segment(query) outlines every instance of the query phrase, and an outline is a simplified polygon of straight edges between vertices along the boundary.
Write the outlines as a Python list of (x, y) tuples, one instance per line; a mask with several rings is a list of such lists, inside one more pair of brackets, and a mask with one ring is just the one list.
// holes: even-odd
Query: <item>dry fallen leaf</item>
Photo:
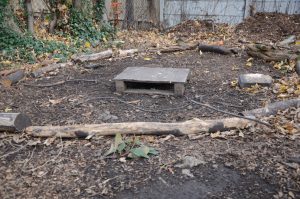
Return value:
[(51, 100), (48, 101), (53, 105), (55, 105), (61, 103), (63, 100), (63, 98), (59, 98), (61, 99)]

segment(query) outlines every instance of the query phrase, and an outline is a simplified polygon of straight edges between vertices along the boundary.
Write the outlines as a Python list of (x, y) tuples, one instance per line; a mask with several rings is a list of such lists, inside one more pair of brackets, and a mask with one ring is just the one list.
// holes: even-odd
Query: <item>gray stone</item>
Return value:
[(182, 161), (182, 163), (174, 165), (176, 166), (174, 167), (183, 168), (192, 168), (197, 166), (201, 164), (206, 164), (206, 163), (202, 158), (198, 158), (191, 156), (185, 156)]
[(189, 177), (193, 178), (195, 176), (191, 173), (190, 169), (182, 169), (182, 174), (183, 174)]
[(263, 86), (271, 87), (273, 81), (272, 77), (268, 75), (258, 74), (243, 74), (241, 75), (240, 75), (238, 80), (239, 84), (240, 87), (243, 88), (250, 87), (257, 84)]
[(299, 76), (300, 74), (300, 60), (298, 60), (296, 64), (296, 71)]
[(98, 118), (103, 121), (116, 120), (118, 119), (118, 117), (114, 115), (113, 115), (108, 111), (104, 111), (104, 113), (100, 114)]

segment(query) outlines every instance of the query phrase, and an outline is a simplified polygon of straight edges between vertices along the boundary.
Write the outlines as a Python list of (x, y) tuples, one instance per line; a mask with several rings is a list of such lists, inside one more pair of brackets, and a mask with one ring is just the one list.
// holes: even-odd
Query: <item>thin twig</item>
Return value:
[(0, 159), (4, 158), (8, 156), (18, 152), (27, 147), (27, 143), (26, 145), (24, 145), (20, 147), (16, 150), (8, 153), (0, 157)]
[(265, 125), (269, 127), (274, 127), (271, 124), (261, 121), (257, 119), (247, 117), (243, 116), (233, 113), (218, 109), (208, 104), (205, 104), (200, 102), (194, 101), (196, 100), (189, 99), (189, 101), (195, 104), (206, 107), (207, 108), (229, 115), (240, 118), (256, 122), (260, 124), (261, 124)]
[(42, 84), (38, 85), (28, 84), (23, 84), (24, 86), (37, 87), (51, 87), (60, 85), (70, 82), (91, 82), (98, 83), (99, 81), (100, 80), (96, 80), (80, 79), (68, 79), (70, 80), (65, 80), (49, 84)]
[(239, 108), (243, 108), (243, 106), (235, 105), (223, 102), (221, 102), (215, 101), (214, 103), (223, 105), (229, 107)]
[(64, 146), (62, 140), (62, 138), (60, 138), (61, 140), (61, 147), (57, 155), (52, 159), (48, 160), (41, 165), (37, 167), (35, 167), (25, 171), (26, 172), (32, 172), (37, 170), (47, 165), (48, 163), (53, 162), (60, 156), (63, 150)]
[(113, 100), (118, 101), (125, 104), (129, 106), (145, 112), (157, 113), (159, 112), (170, 111), (182, 109), (188, 106), (188, 104), (184, 105), (180, 107), (164, 109), (155, 110), (147, 109), (137, 106), (131, 104), (127, 102), (117, 98), (113, 97), (95, 97), (97, 98), (92, 98), (87, 100), (87, 102), (94, 100), (100, 99), (101, 100)]

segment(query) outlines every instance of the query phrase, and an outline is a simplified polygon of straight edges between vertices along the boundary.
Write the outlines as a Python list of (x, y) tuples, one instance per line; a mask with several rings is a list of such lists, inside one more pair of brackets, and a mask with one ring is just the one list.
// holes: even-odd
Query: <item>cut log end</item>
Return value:
[(21, 113), (0, 113), (0, 131), (15, 132), (20, 132), (24, 131), (27, 127), (31, 126), (31, 122), (30, 118), (26, 115)]

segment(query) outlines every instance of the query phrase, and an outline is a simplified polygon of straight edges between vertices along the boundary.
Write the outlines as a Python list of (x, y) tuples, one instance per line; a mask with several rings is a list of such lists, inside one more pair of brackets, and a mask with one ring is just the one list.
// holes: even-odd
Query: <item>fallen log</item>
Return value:
[(198, 44), (197, 42), (196, 44), (192, 44), (180, 45), (172, 46), (160, 48), (153, 48), (148, 50), (148, 52), (155, 52), (166, 53), (181, 52), (179, 51), (193, 50), (197, 48)]
[(292, 35), (290, 36), (277, 44), (280, 46), (286, 46), (290, 44), (295, 42), (296, 40), (296, 36), (294, 35)]
[(84, 55), (79, 56), (72, 59), (76, 62), (79, 62), (84, 63), (82, 62), (97, 61), (99, 60), (111, 58), (113, 55), (113, 51), (110, 49), (102, 52), (92, 54)]
[(172, 134), (177, 136), (204, 133), (202, 132), (208, 133), (207, 132), (211, 133), (219, 131), (224, 131), (232, 129), (242, 129), (246, 128), (254, 123), (248, 120), (239, 118), (226, 118), (228, 119), (212, 120), (206, 120), (194, 119), (187, 121), (179, 123), (171, 123), (149, 122), (118, 123), (107, 123), (99, 124), (81, 125), (59, 126), (31, 126), (26, 129), (26, 134), (36, 137), (51, 137), (74, 138), (84, 138), (88, 136), (94, 135), (101, 136), (114, 135), (117, 133), (132, 135), (159, 135)]
[(25, 73), (24, 70), (17, 70), (17, 71), (10, 74), (2, 78), (0, 81), (1, 82), (3, 86), (8, 87), (12, 85), (17, 83), (25, 77)]
[(127, 50), (119, 50), (118, 58), (119, 57), (121, 58), (133, 56), (134, 54), (138, 53), (138, 49), (131, 49)]
[(0, 133), (1, 131), (10, 132), (20, 132), (22, 131), (26, 128), (31, 125), (31, 121), (29, 117), (27, 115), (20, 113), (0, 113)]
[(297, 58), (297, 56), (295, 53), (280, 49), (277, 49), (273, 47), (261, 44), (256, 44), (252, 45), (247, 45), (246, 48), (246, 53), (252, 57), (256, 57), (262, 59), (263, 59), (266, 61), (276, 61), (293, 60)]
[(35, 78), (39, 77), (46, 73), (59, 69), (65, 67), (74, 65), (71, 63), (73, 62), (69, 62), (65, 63), (54, 63), (44, 67), (38, 69), (31, 73), (30, 75)]
[(234, 52), (230, 49), (220, 46), (213, 45), (209, 45), (199, 44), (198, 48), (199, 52), (201, 50), (203, 52), (210, 52), (226, 55), (233, 53)]
[(243, 115), (249, 117), (249, 116), (260, 117), (266, 117), (272, 115), (276, 115), (278, 111), (282, 111), (292, 107), (300, 107), (300, 98), (296, 99), (294, 99), (282, 101), (272, 103), (263, 108), (253, 109), (254, 110), (245, 111), (242, 113)]

